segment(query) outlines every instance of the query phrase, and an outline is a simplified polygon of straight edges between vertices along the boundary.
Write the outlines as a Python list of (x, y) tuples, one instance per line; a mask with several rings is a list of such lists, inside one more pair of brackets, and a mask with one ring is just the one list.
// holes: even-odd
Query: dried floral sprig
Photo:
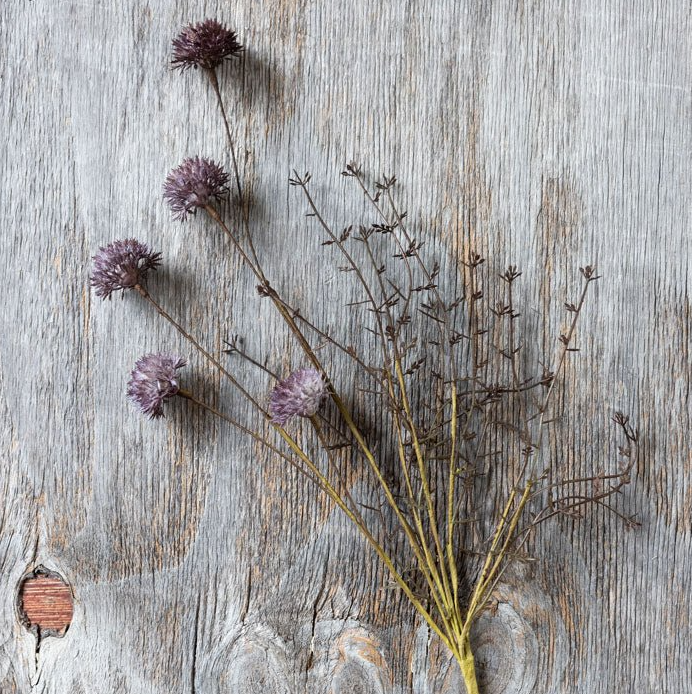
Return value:
[(215, 70), (223, 61), (239, 56), (243, 50), (243, 46), (238, 42), (236, 33), (214, 19), (208, 19), (200, 23), (187, 25), (173, 41), (173, 50), (172, 67), (184, 70), (191, 68), (202, 68), (206, 70)]
[(109, 298), (115, 292), (145, 285), (145, 281), (149, 271), (157, 269), (161, 262), (161, 254), (153, 251), (145, 244), (135, 239), (125, 239), (116, 241), (101, 248), (93, 258), (93, 268), (90, 281), (95, 290), (96, 295), (104, 299)]
[(163, 196), (168, 203), (175, 218), (184, 221), (188, 214), (195, 214), (198, 209), (204, 208), (214, 202), (219, 202), (228, 195), (228, 186), (229, 176), (220, 165), (209, 159), (196, 156), (185, 160), (177, 167), (170, 172), (165, 181), (163, 188)]
[(145, 355), (138, 359), (131, 374), (127, 389), (127, 395), (143, 415), (151, 419), (156, 419), (164, 416), (163, 406), (165, 401), (177, 395), (180, 390), (177, 374), (177, 370), (185, 366), (187, 361), (179, 356), (158, 353)]
[[(325, 243), (340, 255), (340, 269), (352, 275), (363, 299), (350, 305), (373, 348), (362, 354), (350, 342), (344, 343), (292, 305), (269, 281), (254, 248), (235, 150), (214, 66), (206, 69), (220, 106), (233, 161), (233, 172), (243, 215), (242, 233), (226, 222), (214, 204), (225, 196), (228, 177), (220, 167), (201, 184), (195, 167), (186, 162), (167, 178), (164, 195), (179, 219), (202, 208), (226, 236), (258, 282), (258, 292), (274, 306), (311, 365), (277, 384), (270, 395), (268, 411), (235, 377), (139, 285), (138, 290), (242, 395), (272, 427), (247, 426), (184, 390), (176, 392), (266, 446), (310, 479), (344, 512), (386, 566), (392, 578), (430, 628), (450, 650), (458, 662), (469, 694), (478, 693), (470, 630), (513, 560), (539, 525), (559, 515), (574, 517), (590, 505), (608, 509), (631, 526), (637, 522), (613, 508), (611, 499), (629, 483), (635, 465), (638, 435), (623, 414), (613, 418), (626, 440), (617, 471), (579, 477), (568, 476), (544, 449), (545, 428), (556, 419), (551, 396), (565, 375), (565, 363), (575, 351), (576, 327), (591, 286), (598, 278), (592, 266), (581, 268), (583, 286), (577, 301), (565, 303), (570, 315), (569, 329), (560, 336), (553, 366), (540, 364), (525, 372), (524, 343), (517, 337), (514, 283), (522, 274), (512, 265), (500, 275), (500, 288), (489, 285), (484, 257), (470, 250), (464, 258), (460, 295), (446, 296), (440, 263), (428, 264), (421, 251), (423, 247), (395, 198), (396, 176), (386, 176), (371, 186), (359, 166), (350, 163), (342, 174), (354, 180), (377, 220), (334, 230), (310, 192), (310, 174), (294, 174), (289, 183), (301, 191), (311, 216), (326, 235)], [(330, 377), (330, 347), (351, 361), (356, 375), (355, 386), (373, 417), (373, 426), (357, 423), (351, 407), (333, 386)], [(352, 497), (345, 469), (351, 463), (370, 473), (379, 497), (374, 506)], [(510, 491), (497, 514), (484, 518), (473, 504), (477, 493), (494, 491), (483, 484), (499, 478)], [(240, 349), (234, 337), (228, 350), (273, 379), (276, 372)], [(292, 416), (304, 416), (309, 423), (296, 438), (284, 428)], [(410, 554), (401, 556), (402, 545), (390, 531), (391, 521), (398, 527)], [(331, 401), (328, 418), (318, 411), (323, 398)], [(493, 476), (483, 472), (492, 463)], [(368, 419), (359, 411), (358, 423)]]
[(287, 378), (273, 388), (270, 398), (270, 411), (273, 423), (283, 426), (295, 417), (312, 417), (317, 411), (320, 404), (326, 395), (326, 385), (323, 377), (315, 368), (307, 368), (295, 371)]

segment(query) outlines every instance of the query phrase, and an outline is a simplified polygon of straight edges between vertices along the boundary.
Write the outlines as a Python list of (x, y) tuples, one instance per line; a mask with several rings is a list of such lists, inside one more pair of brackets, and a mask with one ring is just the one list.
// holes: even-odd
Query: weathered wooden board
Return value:
[[(219, 236), (205, 222), (173, 223), (159, 196), (164, 175), (187, 154), (224, 157), (224, 143), (212, 95), (198, 75), (169, 72), (169, 40), (184, 22), (214, 16), (237, 27), (248, 54), (222, 73), (236, 136), (248, 150), (243, 166), (257, 204), (253, 229), (272, 276), (324, 323), (335, 322), (340, 304), (328, 290), (341, 281), (322, 255), (316, 230), (304, 221), (302, 204), (286, 182), (291, 167), (314, 172), (319, 197), (339, 224), (362, 212), (362, 201), (337, 173), (353, 157), (372, 175), (397, 171), (414, 224), (449, 266), (473, 243), (499, 267), (511, 261), (522, 267), (527, 330), (543, 315), (555, 335), (580, 264), (597, 262), (602, 276), (564, 402), (576, 433), (552, 441), (580, 468), (594, 468), (613, 451), (606, 418), (615, 408), (629, 412), (642, 430), (642, 459), (622, 507), (638, 511), (642, 529), (632, 532), (602, 513), (582, 523), (563, 522), (546, 529), (535, 549), (540, 560), (499, 587), (497, 610), (484, 616), (474, 638), (485, 692), (692, 692), (692, 520), (689, 251), (692, 192), (692, 11), (684, 0), (587, 0), (383, 2), (325, 0), (143, 1), (4, 0), (0, 6), (0, 254), (4, 279), (0, 324), (0, 693), (287, 692), (459, 692), (460, 679), (444, 651), (417, 621), (353, 530), (315, 491), (263, 452), (184, 406), (156, 425), (142, 421), (123, 399), (126, 376), (137, 355), (162, 348), (190, 351), (135, 298), (97, 303), (87, 288), (90, 256), (101, 243), (133, 234), (163, 250), (167, 263), (155, 286), (169, 308), (218, 352), (229, 333), (243, 333), (251, 350), (284, 367), (298, 355)], [(74, 617), (66, 636), (37, 642), (16, 617), (17, 586), (38, 563), (59, 572), (74, 590)], [(199, 375), (204, 393), (236, 407), (231, 393)], [(192, 373), (204, 374), (203, 364), (192, 355)], [(552, 344), (536, 334), (537, 348), (548, 351)]]

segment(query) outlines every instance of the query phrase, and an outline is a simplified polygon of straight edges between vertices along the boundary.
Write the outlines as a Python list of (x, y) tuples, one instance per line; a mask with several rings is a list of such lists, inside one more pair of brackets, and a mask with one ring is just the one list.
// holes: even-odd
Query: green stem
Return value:
[(467, 634), (463, 640), (460, 654), (457, 657), (466, 688), (467, 694), (479, 694), (479, 690), (476, 676), (475, 663), (468, 636)]

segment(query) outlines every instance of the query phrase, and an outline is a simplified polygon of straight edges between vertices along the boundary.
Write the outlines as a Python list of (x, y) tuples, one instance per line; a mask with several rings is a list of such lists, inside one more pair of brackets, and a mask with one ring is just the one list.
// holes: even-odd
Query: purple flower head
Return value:
[(176, 370), (186, 365), (186, 360), (178, 356), (162, 354), (149, 354), (142, 357), (137, 361), (133, 370), (128, 384), (127, 395), (143, 414), (151, 419), (163, 417), (163, 402), (179, 393), (179, 387)]
[(322, 400), (326, 394), (326, 384), (321, 374), (313, 368), (299, 370), (293, 373), (286, 379), (282, 381), (271, 391), (269, 408), (273, 423), (283, 426), (294, 416), (310, 417), (315, 414)]
[(96, 295), (104, 299), (109, 297), (114, 291), (129, 289), (139, 285), (144, 286), (145, 279), (148, 272), (156, 269), (161, 262), (161, 254), (157, 252), (152, 252), (148, 246), (134, 239), (117, 240), (107, 246), (100, 248), (98, 252), (93, 258), (93, 270), (90, 281), (95, 290)]
[(183, 70), (200, 67), (208, 70), (212, 70), (219, 66), (224, 60), (239, 56), (243, 49), (242, 45), (238, 42), (236, 33), (230, 30), (220, 23), (214, 20), (208, 19), (203, 22), (186, 26), (173, 41), (173, 53), (172, 66)]
[(197, 208), (202, 208), (214, 201), (219, 201), (228, 194), (227, 184), (230, 176), (216, 162), (200, 157), (195, 157), (184, 160), (181, 165), (170, 172), (164, 184), (164, 198), (169, 204), (174, 214), (174, 218), (184, 221), (188, 214), (195, 214)]

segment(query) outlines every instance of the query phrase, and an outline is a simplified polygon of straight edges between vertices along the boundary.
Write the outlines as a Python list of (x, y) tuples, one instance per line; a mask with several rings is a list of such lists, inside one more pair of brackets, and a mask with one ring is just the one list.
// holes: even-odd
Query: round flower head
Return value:
[(326, 393), (326, 385), (324, 379), (318, 371), (312, 368), (297, 370), (286, 379), (280, 382), (273, 390), (270, 397), (270, 404), (269, 408), (273, 423), (283, 426), (294, 416), (310, 417), (315, 414)]
[(176, 370), (186, 365), (186, 360), (178, 356), (162, 354), (148, 354), (140, 358), (136, 363), (128, 383), (127, 394), (130, 400), (137, 406), (141, 413), (152, 419), (162, 417), (164, 401), (176, 395), (179, 391)]
[(184, 221), (188, 214), (194, 214), (198, 208), (202, 208), (214, 201), (219, 201), (228, 194), (227, 184), (230, 177), (221, 166), (210, 160), (198, 157), (185, 159), (181, 165), (170, 172), (164, 184), (164, 196), (174, 214), (174, 218)]
[(183, 70), (200, 67), (208, 70), (212, 70), (219, 66), (224, 60), (236, 57), (242, 52), (243, 47), (237, 40), (236, 34), (217, 21), (209, 19), (203, 22), (186, 26), (173, 41), (173, 53), (172, 66)]
[(155, 270), (161, 262), (161, 254), (150, 250), (148, 246), (134, 239), (117, 240), (107, 246), (100, 248), (98, 252), (93, 258), (93, 270), (90, 281), (95, 290), (96, 295), (102, 298), (109, 298), (113, 292), (132, 288), (138, 285), (143, 286), (147, 273), (151, 270)]

